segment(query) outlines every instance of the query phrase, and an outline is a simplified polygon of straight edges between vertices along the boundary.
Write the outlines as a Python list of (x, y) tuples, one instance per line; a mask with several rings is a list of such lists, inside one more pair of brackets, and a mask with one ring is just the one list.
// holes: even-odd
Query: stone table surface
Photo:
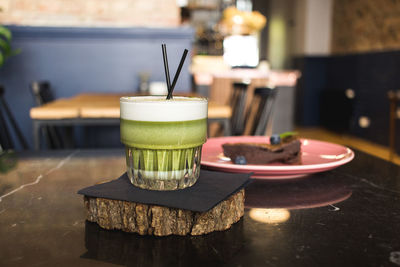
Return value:
[(125, 170), (124, 152), (120, 150), (77, 150), (52, 152), (18, 152), (18, 165), (7, 173), (0, 173), (0, 266), (205, 266), (400, 266), (400, 167), (358, 151), (353, 161), (332, 171), (311, 175), (297, 180), (279, 181), (255, 180), (246, 190), (246, 209), (244, 217), (229, 230), (198, 237), (183, 236), (172, 236), (160, 238), (103, 230), (95, 224), (86, 222), (82, 196), (75, 193), (81, 188), (119, 177)]

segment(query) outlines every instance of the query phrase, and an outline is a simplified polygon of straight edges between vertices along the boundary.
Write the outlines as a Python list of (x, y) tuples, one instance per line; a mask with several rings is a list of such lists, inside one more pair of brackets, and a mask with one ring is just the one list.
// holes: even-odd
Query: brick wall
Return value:
[(180, 19), (179, 7), (177, 5), (175, 0), (0, 0), (0, 8), (3, 10), (0, 14), (0, 24), (8, 24), (38, 26), (81, 26), (86, 27), (90, 26), (107, 27), (127, 27), (134, 26), (157, 27), (173, 27), (179, 25)]
[(334, 0), (333, 21), (332, 48), (332, 53), (345, 53), (396, 50), (400, 50), (400, 1), (396, 0)]

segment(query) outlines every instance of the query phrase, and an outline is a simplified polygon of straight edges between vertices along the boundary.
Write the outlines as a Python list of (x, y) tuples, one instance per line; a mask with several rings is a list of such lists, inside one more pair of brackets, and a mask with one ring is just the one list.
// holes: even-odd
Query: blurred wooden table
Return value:
[[(33, 127), (34, 149), (39, 151), (40, 147), (40, 134), (42, 127), (46, 126), (67, 125), (71, 126), (82, 125), (119, 125), (120, 121), (120, 98), (129, 94), (90, 94), (84, 93), (71, 98), (59, 99), (38, 107), (31, 108), (30, 112), (30, 116), (33, 121)], [(219, 104), (213, 101), (209, 101), (208, 108), (208, 118), (209, 122), (218, 122), (222, 124), (224, 128), (224, 135), (230, 135), (230, 126), (231, 108), (227, 105)]]

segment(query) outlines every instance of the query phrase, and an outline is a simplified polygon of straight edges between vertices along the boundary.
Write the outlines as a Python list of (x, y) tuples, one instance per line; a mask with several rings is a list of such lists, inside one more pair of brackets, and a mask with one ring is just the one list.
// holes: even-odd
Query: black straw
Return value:
[(178, 78), (180, 73), (186, 57), (188, 52), (188, 51), (186, 48), (184, 51), (181, 59), (177, 70), (172, 83), (171, 88), (168, 92), (167, 99), (171, 99), (172, 97), (172, 93), (176, 84)]
[(162, 44), (162, 49), (164, 65), (165, 72), (166, 78), (167, 87), (168, 91), (168, 95), (170, 94), (171, 88), (170, 78), (169, 71), (167, 55), (166, 46), (165, 44)]

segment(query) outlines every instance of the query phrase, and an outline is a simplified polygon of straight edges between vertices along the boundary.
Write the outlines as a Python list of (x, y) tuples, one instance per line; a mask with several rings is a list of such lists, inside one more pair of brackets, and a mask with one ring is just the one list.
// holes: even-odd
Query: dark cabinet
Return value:
[[(346, 133), (384, 145), (388, 145), (389, 125), (389, 101), (387, 96), (388, 90), (400, 90), (400, 51), (388, 51), (384, 52), (363, 53), (347, 55), (335, 55), (327, 57), (303, 57), (300, 70), (302, 71), (302, 79), (299, 83), (299, 95), (297, 113), (303, 116), (296, 121), (300, 125), (322, 126), (336, 132)], [(400, 152), (400, 143), (396, 149)]]

